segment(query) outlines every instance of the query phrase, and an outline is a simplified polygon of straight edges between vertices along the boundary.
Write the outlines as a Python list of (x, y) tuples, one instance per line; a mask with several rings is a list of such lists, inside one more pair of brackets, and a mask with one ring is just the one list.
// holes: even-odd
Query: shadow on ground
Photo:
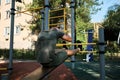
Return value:
[[(97, 62), (82, 62), (78, 61), (80, 62), (76, 61), (78, 62), (65, 62), (65, 64), (68, 68), (72, 69), (71, 70), (75, 75), (78, 79), (79, 80), (100, 80), (100, 72), (99, 63)], [(106, 80), (120, 80), (120, 63), (106, 63), (105, 66)]]

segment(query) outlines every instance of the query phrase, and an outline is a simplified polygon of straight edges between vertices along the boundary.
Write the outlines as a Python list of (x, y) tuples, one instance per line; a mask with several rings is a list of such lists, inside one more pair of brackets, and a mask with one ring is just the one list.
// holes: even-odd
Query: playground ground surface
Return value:
[[(7, 75), (8, 71), (6, 70), (1, 70), (0, 73), (0, 80), (9, 80), (7, 79), (12, 80), (39, 80), (37, 79), (44, 80), (78, 80), (71, 71), (70, 69), (63, 64), (60, 65), (54, 69), (50, 68), (52, 69), (44, 68), (43, 70), (42, 65), (41, 66), (38, 62), (29, 60), (25, 61), (26, 60), (14, 60), (13, 63), (13, 70), (11, 75), (7, 76), (8, 74)], [(0, 60), (0, 68), (7, 67), (8, 65), (8, 60), (6, 61), (2, 60), (1, 62)], [(49, 72), (50, 70), (50, 74)]]
[[(96, 62), (92, 61), (94, 62), (77, 61), (75, 62), (67, 62), (63, 63), (67, 66), (66, 67), (70, 69), (75, 76), (75, 78), (76, 76), (78, 80), (100, 80), (100, 73), (99, 62), (98, 61)], [(106, 62), (105, 67), (106, 76), (106, 80), (120, 80), (120, 61), (115, 61), (117, 62), (108, 61), (110, 62)]]
[[(71, 70), (78, 79), (79, 80), (100, 80), (100, 73), (99, 62), (89, 62), (81, 61), (77, 61), (75, 62), (66, 62), (64, 63), (67, 67), (71, 69)], [(105, 67), (106, 80), (120, 80), (120, 61), (112, 62), (111, 60), (110, 62), (106, 62)]]

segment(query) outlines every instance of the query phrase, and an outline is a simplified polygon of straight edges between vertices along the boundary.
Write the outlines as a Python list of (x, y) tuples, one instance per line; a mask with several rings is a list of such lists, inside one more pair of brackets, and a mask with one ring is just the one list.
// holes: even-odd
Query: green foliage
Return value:
[(103, 26), (107, 28), (119, 28), (120, 30), (120, 5), (113, 5), (115, 6), (111, 6), (108, 11), (106, 17), (105, 22), (104, 20)]
[[(105, 17), (105, 22), (104, 20), (103, 25), (105, 28), (105, 39), (111, 41), (116, 41), (117, 40), (120, 29), (120, 5), (115, 5), (111, 6), (108, 10), (107, 15)], [(112, 34), (112, 38), (111, 36)]]
[(83, 36), (83, 33), (80, 32), (84, 32), (89, 29), (93, 29), (93, 24), (90, 22), (91, 18), (91, 14), (94, 14), (99, 10), (101, 9), (96, 6), (98, 6), (102, 4), (103, 3), (99, 3), (98, 0), (76, 0), (76, 36), (80, 39), (82, 37), (83, 37), (85, 38), (80, 40), (86, 41), (85, 33)]
[[(34, 50), (24, 49), (19, 50), (21, 49), (17, 50), (19, 49), (14, 49), (13, 52), (13, 59), (27, 59), (25, 60), (29, 59), (28, 60), (36, 59), (36, 54)], [(0, 49), (0, 57), (4, 57), (4, 59), (8, 59), (9, 57), (9, 49)]]
[(60, 8), (62, 4), (61, 0), (50, 0), (50, 5), (51, 9), (56, 9)]
[(102, 4), (97, 1), (99, 0), (77, 0), (76, 4), (77, 2), (76, 9), (76, 23), (78, 32), (77, 30), (78, 33), (79, 31), (84, 30), (90, 29), (94, 26), (90, 23), (91, 16), (90, 18), (90, 15), (93, 14), (99, 10), (99, 9), (101, 9), (96, 7)]
[(108, 39), (107, 39), (109, 43), (108, 43), (106, 48), (107, 52), (108, 53), (112, 56), (110, 57), (113, 57), (114, 53), (118, 53), (119, 49), (118, 44), (117, 46), (115, 41), (117, 40), (119, 31), (120, 31), (120, 5), (114, 5), (110, 7), (109, 7), (108, 11), (105, 17), (105, 21), (103, 22), (103, 26), (106, 28), (104, 29), (109, 31), (107, 32), (105, 37), (107, 38), (108, 36)]
[(34, 34), (36, 30), (40, 30), (41, 29), (40, 24), (41, 26), (41, 20), (40, 22), (41, 18), (41, 17), (40, 13), (41, 15), (40, 10), (42, 9), (44, 2), (44, 0), (33, 0), (33, 3), (28, 4), (24, 5), (26, 6), (26, 9), (30, 11), (32, 15), (32, 19), (27, 23), (32, 25), (30, 25), (30, 29), (31, 29)]
[[(99, 0), (75, 0), (75, 8), (76, 14), (75, 12), (76, 16), (75, 15), (76, 23), (76, 28), (77, 28), (76, 30), (79, 35), (79, 32), (80, 30), (89, 29), (93, 26), (90, 22), (90, 15), (98, 11), (100, 9), (95, 7), (100, 5), (101, 4), (97, 1)], [(33, 15), (33, 17), (30, 23), (32, 24), (30, 25), (33, 25), (34, 23), (35, 26), (31, 26), (31, 29), (34, 31), (33, 29), (40, 29), (40, 16), (41, 18), (40, 14), (40, 10), (36, 9), (38, 10), (32, 10), (31, 12)], [(72, 0), (49, 0), (50, 6), (51, 11), (53, 9), (57, 9), (66, 7), (66, 4), (67, 2), (70, 6), (70, 1)], [(26, 5), (26, 8), (29, 9), (37, 8), (45, 6), (44, 5), (44, 0), (33, 0), (33, 3), (32, 3), (28, 5)], [(70, 13), (70, 10), (69, 9), (67, 15), (71, 14)], [(56, 13), (57, 14), (60, 12)], [(55, 20), (58, 21), (60, 20)]]

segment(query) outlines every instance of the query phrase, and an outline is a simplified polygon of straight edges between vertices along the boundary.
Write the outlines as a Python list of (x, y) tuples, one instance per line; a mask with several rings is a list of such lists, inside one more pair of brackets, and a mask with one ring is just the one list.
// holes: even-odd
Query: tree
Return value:
[(90, 22), (91, 18), (91, 16), (90, 18), (91, 14), (95, 14), (97, 11), (101, 9), (101, 8), (96, 7), (99, 6), (103, 3), (101, 2), (102, 3), (97, 2), (100, 0), (75, 0), (77, 1), (76, 4), (77, 4), (76, 7), (76, 24), (77, 28), (76, 31), (77, 35), (80, 35), (81, 37), (81, 32), (80, 34), (81, 30), (83, 33), (83, 30), (93, 29), (93, 24)]
[[(111, 6), (108, 11), (106, 17), (105, 15), (105, 20), (103, 24), (103, 25), (105, 28), (105, 38), (106, 40), (115, 41), (117, 40), (118, 34), (120, 30), (120, 20), (119, 22), (120, 18), (120, 5), (113, 5), (115, 6)], [(111, 36), (112, 34), (112, 38)]]
[[(101, 4), (97, 1), (99, 0), (75, 0), (76, 5), (75, 9), (76, 13), (75, 12), (76, 16), (75, 15), (76, 19), (76, 23), (77, 31), (78, 34), (80, 30), (91, 28), (92, 24), (91, 26), (90, 19), (90, 14), (95, 12), (99, 9), (94, 7), (97, 6), (98, 6)], [(38, 10), (34, 10), (30, 12), (34, 15), (32, 16), (34, 16), (32, 20), (31, 21), (32, 26), (29, 27), (34, 31), (34, 30), (39, 28), (40, 22), (40, 11)], [(50, 9), (55, 9), (62, 8), (66, 7), (66, 3), (70, 4), (70, 0), (49, 0), (50, 2)], [(43, 7), (44, 3), (44, 0), (33, 0), (33, 3), (30, 4), (25, 7), (28, 9), (42, 7)], [(68, 14), (71, 14), (69, 13), (70, 11), (68, 10)]]
[(29, 10), (32, 15), (32, 18), (29, 22), (28, 20), (28, 24), (32, 24), (30, 26), (30, 30), (31, 28), (33, 35), (35, 33), (36, 35), (36, 29), (38, 31), (37, 34), (39, 32), (41, 28), (40, 29), (41, 20), (40, 22), (41, 18), (41, 17), (40, 13), (41, 14), (40, 10), (41, 10), (44, 4), (44, 0), (33, 0), (33, 3), (27, 4), (28, 5), (25, 4), (27, 10)]
[(120, 5), (113, 5), (115, 6), (111, 6), (108, 11), (106, 16), (104, 17), (106, 18), (103, 24), (105, 26), (103, 27), (115, 28), (119, 28), (120, 24), (119, 19), (120, 21), (120, 14), (119, 16), (120, 12)]
[(106, 50), (108, 50), (110, 54), (112, 59), (115, 58), (112, 56), (116, 54), (113, 54), (119, 52), (119, 47), (117, 46), (115, 41), (117, 41), (119, 32), (120, 30), (120, 5), (114, 5), (110, 7), (109, 7), (108, 11), (105, 17), (105, 22), (104, 20), (103, 25), (105, 28), (105, 32), (104, 30), (105, 34), (105, 40), (106, 40), (108, 44), (107, 45)]

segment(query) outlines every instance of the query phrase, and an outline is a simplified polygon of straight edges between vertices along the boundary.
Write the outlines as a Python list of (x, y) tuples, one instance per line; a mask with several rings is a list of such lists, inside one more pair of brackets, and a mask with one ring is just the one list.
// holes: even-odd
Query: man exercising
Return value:
[(78, 52), (79, 52), (80, 49), (78, 48), (79, 49), (70, 50), (60, 49), (56, 49), (56, 45), (59, 38), (60, 38), (66, 41), (72, 41), (71, 37), (70, 36), (66, 34), (61, 31), (60, 30), (59, 28), (55, 27), (53, 28), (49, 31), (44, 31), (40, 32), (40, 33), (38, 37), (36, 48), (37, 52), (37, 61), (45, 67), (54, 67), (59, 65), (63, 63), (68, 57), (73, 55)]

